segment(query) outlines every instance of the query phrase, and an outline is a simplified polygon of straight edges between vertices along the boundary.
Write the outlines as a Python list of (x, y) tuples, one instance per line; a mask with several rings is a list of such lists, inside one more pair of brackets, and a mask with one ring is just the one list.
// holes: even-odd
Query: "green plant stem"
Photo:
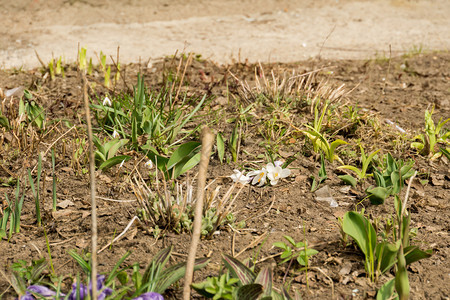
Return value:
[(46, 244), (49, 256), (49, 260), (52, 271), (52, 275), (54, 276), (56, 275), (55, 272), (53, 264), (51, 252), (48, 238), (45, 228), (45, 226), (43, 226), (44, 234), (46, 242)]
[(190, 300), (190, 286), (192, 282), (194, 267), (196, 251), (200, 238), (201, 232), (204, 192), (206, 183), (207, 169), (212, 148), (214, 141), (214, 136), (208, 127), (204, 126), (202, 129), (202, 144), (201, 157), (198, 176), (197, 196), (195, 208), (193, 228), (193, 232), (191, 240), (191, 244), (187, 260), (186, 267), (185, 280), (183, 294), (183, 300)]

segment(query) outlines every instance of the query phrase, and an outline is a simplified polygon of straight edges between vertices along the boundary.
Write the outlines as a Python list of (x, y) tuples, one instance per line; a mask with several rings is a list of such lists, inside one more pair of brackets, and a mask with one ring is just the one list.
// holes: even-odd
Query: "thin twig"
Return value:
[(97, 221), (96, 198), (96, 190), (95, 167), (95, 154), (93, 148), (93, 141), (92, 128), (89, 105), (88, 95), (87, 88), (88, 84), (85, 72), (82, 73), (83, 85), (83, 96), (84, 102), (87, 127), (88, 139), (90, 155), (89, 163), (90, 167), (91, 207), (91, 229), (92, 235), (91, 272), (92, 294), (92, 299), (97, 300), (97, 235)]
[(268, 234), (268, 232), (266, 232), (264, 233), (248, 245), (237, 254), (234, 257), (236, 258), (246, 251), (247, 250), (254, 247), (259, 244), (261, 240), (265, 238)]
[(186, 270), (183, 294), (183, 300), (190, 300), (190, 286), (192, 282), (196, 252), (200, 238), (203, 207), (203, 200), (208, 166), (213, 143), (214, 141), (214, 136), (211, 131), (206, 125), (202, 129), (202, 147), (197, 186), (197, 196), (195, 208), (193, 228), (193, 232), (191, 240), (191, 244), (186, 265)]
[(137, 215), (136, 217), (135, 215), (130, 222), (128, 224), (124, 230), (116, 237), (110, 242), (97, 252), (99, 253), (101, 252), (111, 245), (115, 242), (119, 240), (129, 229), (136, 219), (138, 219)]
[(417, 171), (415, 171), (415, 172), (411, 178), (410, 179), (408, 184), (406, 193), (404, 201), (402, 207), (401, 215), (399, 216), (403, 216), (405, 212), (406, 206), (409, 196), (410, 188), (413, 181), (413, 180), (417, 174)]

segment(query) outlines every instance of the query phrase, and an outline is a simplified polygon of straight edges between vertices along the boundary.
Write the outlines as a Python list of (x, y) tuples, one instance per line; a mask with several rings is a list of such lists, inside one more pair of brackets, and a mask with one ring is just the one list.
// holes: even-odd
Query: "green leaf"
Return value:
[(297, 245), (296, 244), (293, 238), (289, 236), (285, 235), (286, 236), (282, 236), (293, 246)]
[(272, 270), (268, 267), (263, 267), (257, 276), (255, 280), (255, 283), (261, 284), (263, 288), (263, 297), (266, 296), (270, 296), (272, 292), (272, 280), (273, 282), (272, 274)]
[(357, 181), (353, 176), (349, 175), (339, 175), (341, 176), (337, 176), (343, 181), (344, 181), (345, 184), (350, 185), (353, 187), (356, 187), (357, 183)]
[(131, 157), (126, 155), (122, 155), (120, 156), (116, 156), (109, 159), (104, 162), (99, 166), (99, 170), (107, 169), (112, 167), (113, 166), (121, 163), (130, 159)]
[(73, 249), (68, 251), (69, 254), (79, 265), (85, 273), (85, 274), (89, 275), (91, 272), (91, 267), (89, 263), (80, 255), (76, 252), (77, 251)]
[(230, 256), (225, 254), (222, 258), (224, 263), (226, 267), (231, 273), (233, 276), (240, 279), (240, 285), (246, 285), (250, 284), (254, 282), (256, 278), (256, 275), (247, 267), (241, 262), (238, 260)]
[(118, 141), (116, 141), (108, 150), (105, 146), (105, 150), (107, 151), (107, 159), (114, 157), (119, 148), (120, 148), (128, 143), (129, 139), (122, 139)]
[(217, 149), (218, 153), (218, 157), (221, 163), (223, 163), (225, 151), (225, 143), (223, 137), (221, 133), (218, 133), (216, 137)]
[(384, 203), (385, 199), (391, 195), (392, 188), (378, 187), (374, 187), (376, 188), (369, 188), (365, 191), (368, 195), (370, 202), (374, 205), (379, 205)]
[(340, 146), (348, 143), (342, 140), (338, 139), (337, 139), (331, 143), (329, 149), (328, 158), (331, 163), (332, 163), (337, 156), (335, 153), (336, 148)]
[(379, 289), (377, 293), (376, 300), (379, 300), (398, 299), (398, 297), (392, 298), (394, 294), (395, 286), (395, 279), (391, 279), (391, 280), (382, 285), (380, 289)]
[(440, 151), (446, 156), (449, 161), (450, 159), (450, 152), (443, 148), (440, 148)]
[(363, 164), (362, 168), (362, 172), (365, 177), (365, 175), (366, 173), (370, 163), (375, 155), (382, 149), (379, 149), (371, 153), (368, 157), (363, 160), (362, 164)]
[(247, 284), (237, 289), (236, 298), (236, 300), (257, 300), (259, 297), (263, 292), (263, 288), (261, 284), (251, 283), (253, 284)]
[[(168, 287), (179, 280), (185, 276), (186, 268), (186, 263), (184, 262), (172, 266), (162, 271), (156, 282), (154, 291), (162, 295)], [(194, 265), (194, 271), (198, 270), (205, 267), (209, 263), (210, 259), (208, 258), (200, 258), (195, 260)]]
[(199, 152), (193, 156), (185, 161), (182, 161), (175, 166), (173, 173), (173, 177), (176, 178), (194, 167), (200, 162), (201, 157), (201, 153)]
[(376, 260), (380, 267), (380, 272), (383, 274), (392, 268), (396, 261), (396, 258), (398, 250), (400, 246), (400, 240), (399, 243), (395, 244), (391, 244), (386, 242), (382, 242), (377, 244), (375, 250)]
[(8, 131), (10, 127), (8, 118), (2, 115), (0, 115), (0, 126), (6, 128)]
[(169, 170), (175, 166), (178, 163), (184, 159), (196, 150), (198, 151), (201, 144), (201, 143), (193, 141), (192, 142), (188, 142), (179, 146), (173, 153), (167, 163), (167, 170)]
[(284, 250), (286, 250), (288, 248), (286, 244), (283, 242), (275, 242), (274, 241), (273, 246), (278, 247)]
[(362, 172), (357, 168), (353, 166), (347, 165), (343, 165), (345, 166), (339, 166), (338, 169), (347, 169), (352, 171), (355, 172), (359, 179), (360, 177), (360, 179), (364, 178), (364, 176)]
[(168, 261), (171, 255), (171, 253), (173, 248), (174, 247), (170, 246), (166, 248), (161, 250), (154, 256), (152, 260), (147, 267), (142, 278), (142, 284), (146, 284), (153, 276), (154, 275), (152, 272), (157, 269), (162, 269)]
[(406, 265), (408, 265), (414, 262), (418, 261), (422, 259), (431, 257), (432, 253), (433, 253), (432, 250), (428, 250), (424, 251), (420, 250), (417, 246), (409, 246), (404, 249), (405, 255)]
[(356, 212), (350, 211), (345, 214), (343, 220), (343, 226), (342, 224), (343, 231), (354, 239), (363, 253), (368, 257), (370, 253), (371, 249), (375, 249), (376, 243), (376, 233), (374, 228), (370, 222), (366, 218), (360, 214)]
[[(131, 253), (130, 251), (127, 251), (119, 260), (115, 265), (109, 274), (106, 280), (105, 281), (105, 285), (108, 286), (111, 281), (117, 276), (119, 279), (120, 282), (121, 280), (119, 277), (122, 271), (120, 269), (118, 272), (118, 270), (120, 266)], [(128, 277), (125, 277), (123, 279), (124, 281), (126, 279), (128, 282)], [(121, 275), (122, 277), (125, 275)]]

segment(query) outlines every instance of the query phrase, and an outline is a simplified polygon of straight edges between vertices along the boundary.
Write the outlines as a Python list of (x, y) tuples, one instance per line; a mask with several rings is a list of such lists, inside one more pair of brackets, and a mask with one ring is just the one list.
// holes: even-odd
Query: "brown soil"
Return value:
[[(264, 64), (266, 75), (273, 69), (276, 75), (295, 71), (299, 74), (324, 68), (316, 77), (317, 83), (324, 78), (335, 87), (345, 84), (345, 89), (351, 92), (341, 102), (360, 108), (360, 121), (356, 130), (343, 130), (349, 127), (345, 119), (329, 119), (325, 129), (352, 143), (341, 150), (359, 150), (355, 140), (360, 138), (367, 152), (379, 149), (403, 160), (414, 159), (420, 178), (428, 181), (424, 186), (414, 182), (409, 203), (413, 226), (419, 230), (414, 242), (424, 249), (433, 249), (433, 257), (415, 263), (408, 268), (412, 299), (446, 299), (450, 294), (448, 283), (450, 274), (449, 201), (450, 176), (448, 160), (442, 159), (432, 162), (409, 147), (411, 138), (424, 129), (424, 110), (435, 104), (434, 119), (448, 118), (450, 109), (449, 70), (450, 55), (447, 51), (385, 59), (329, 61), (313, 60), (288, 64)], [(245, 251), (239, 258), (254, 257), (261, 246), (257, 259), (264, 259), (278, 252), (271, 245), (287, 234), (298, 241), (305, 239), (320, 253), (312, 257), (307, 290), (304, 271), (288, 275), (292, 285), (306, 299), (373, 299), (377, 289), (392, 274), (388, 274), (377, 284), (371, 284), (365, 275), (362, 255), (354, 246), (343, 248), (337, 219), (356, 205), (364, 196), (362, 185), (348, 193), (338, 178), (337, 163), (327, 165), (328, 180), (324, 184), (329, 186), (339, 206), (333, 209), (327, 202), (318, 202), (310, 191), (309, 175), (316, 174), (319, 166), (317, 158), (299, 134), (288, 125), (292, 133), (279, 142), (279, 154), (284, 159), (299, 152), (298, 158), (291, 164), (293, 175), (274, 187), (248, 187), (237, 201), (235, 209), (237, 221), (247, 219), (246, 227), (237, 234), (226, 227), (210, 240), (202, 240), (197, 256), (211, 255), (212, 261), (205, 270), (197, 273), (195, 281), (217, 274), (221, 253), (238, 253), (261, 235), (268, 233), (267, 241)], [(20, 149), (13, 135), (3, 129), (0, 136), (2, 141), (0, 179), (5, 182), (11, 177), (25, 178), (27, 169), (37, 165), (37, 152), (45, 152), (42, 193), (43, 217), (56, 273), (62, 275), (75, 274), (82, 271), (66, 252), (71, 249), (90, 250), (90, 206), (88, 177), (71, 164), (73, 141), (84, 133), (72, 131), (56, 142), (56, 156), (57, 194), (59, 202), (70, 200), (69, 207), (59, 207), (57, 213), (51, 213), (51, 159), (47, 149), (69, 129), (61, 123), (49, 123), (53, 120), (66, 120), (79, 126), (83, 108), (80, 78), (72, 67), (66, 66), (66, 76), (52, 81), (38, 70), (24, 71), (0, 70), (0, 86), (4, 91), (21, 85), (32, 91), (37, 102), (46, 108), (49, 133), (38, 137), (29, 136)], [(244, 63), (220, 66), (208, 61), (194, 61), (187, 70), (188, 93), (199, 95), (207, 94), (213, 99), (204, 112), (215, 112), (210, 120), (219, 119), (210, 126), (228, 136), (232, 129), (224, 120), (237, 115), (233, 105), (226, 103), (227, 88), (232, 98), (240, 99), (239, 86), (229, 73), (254, 85), (255, 66)], [(100, 271), (106, 273), (127, 250), (133, 251), (124, 264), (140, 263), (144, 266), (157, 251), (168, 245), (174, 245), (177, 261), (185, 259), (190, 239), (189, 234), (166, 233), (157, 239), (139, 227), (99, 255)], [(0, 240), (0, 265), (3, 272), (10, 274), (10, 265), (21, 258), (28, 261), (47, 255), (44, 231), (36, 225), (34, 202), (29, 188), (26, 193), (21, 222), (21, 231), (9, 240)], [(236, 168), (248, 167), (265, 151), (260, 131), (268, 113), (261, 108), (245, 130), (237, 164), (221, 164), (216, 157), (211, 158), (208, 181), (218, 177), (227, 185), (226, 177)], [(120, 171), (117, 167), (97, 174), (97, 191), (99, 196), (111, 199), (136, 200), (127, 175), (136, 173), (134, 165), (144, 174), (142, 155), (135, 153)], [(99, 246), (107, 245), (136, 214), (137, 202), (112, 202), (98, 198)], [(142, 72), (150, 89), (159, 90), (168, 71), (177, 67), (167, 59), (152, 64), (135, 64), (124, 66), (124, 78), (129, 88), (135, 83), (137, 71)], [(364, 201), (366, 212), (383, 220), (394, 211), (392, 199), (380, 206), (373, 206)], [(275, 285), (280, 286), (288, 264), (277, 265), (277, 259), (271, 258), (258, 265), (271, 264), (274, 268)], [(299, 107), (291, 121), (297, 128), (313, 118), (308, 107)], [(101, 87), (101, 76), (93, 75), (88, 80), (99, 83), (90, 96), (102, 99), (105, 92), (113, 95), (126, 87), (108, 91)], [(12, 298), (15, 294), (5, 279), (0, 277), (0, 291), (6, 291), (5, 298)], [(14, 187), (5, 185), (0, 188), (0, 194), (13, 197)], [(402, 138), (396, 128), (387, 124), (386, 119), (394, 122), (407, 132)], [(174, 286), (165, 296), (180, 298), (180, 289)], [(341, 151), (344, 162), (358, 164), (357, 159)]]

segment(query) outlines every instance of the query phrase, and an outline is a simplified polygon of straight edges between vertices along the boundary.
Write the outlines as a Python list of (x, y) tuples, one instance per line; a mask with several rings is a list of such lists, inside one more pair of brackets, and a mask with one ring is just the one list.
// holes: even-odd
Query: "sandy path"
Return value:
[(107, 1), (19, 0), (10, 5), (0, 4), (0, 18), (4, 24), (0, 40), (0, 67), (33, 67), (39, 65), (33, 50), (36, 50), (45, 62), (50, 60), (52, 53), (56, 56), (62, 55), (66, 61), (75, 61), (78, 42), (87, 47), (89, 57), (100, 51), (114, 56), (119, 45), (121, 62), (138, 62), (173, 54), (177, 49), (198, 53), (219, 63), (227, 63), (239, 58), (254, 61), (296, 61), (319, 55), (326, 58), (369, 58), (377, 54), (388, 55), (390, 44), (395, 55), (422, 46), (426, 49), (448, 50), (450, 43), (450, 1), (445, 0), (389, 1), (338, 1), (334, 0), (308, 1), (221, 1), (217, 0), (203, 1), (173, 1), (153, 0), (147, 1), (145, 6), (139, 1)]

